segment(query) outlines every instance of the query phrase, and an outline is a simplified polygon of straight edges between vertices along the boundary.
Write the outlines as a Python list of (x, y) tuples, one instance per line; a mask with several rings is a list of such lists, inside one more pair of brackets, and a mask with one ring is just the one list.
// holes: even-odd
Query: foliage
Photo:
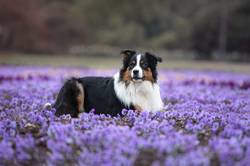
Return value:
[(250, 2), (247, 0), (201, 0), (192, 0), (188, 1), (182, 0), (177, 1), (171, 0), (164, 1), (158, 0), (119, 0), (121, 1), (109, 0), (102, 1), (96, 0), (75, 0), (65, 1), (54, 0), (50, 1), (34, 0), (36, 1), (29, 0), (25, 1), (19, 0), (7, 1), (9, 0), (0, 0), (0, 48), (5, 49), (12, 49), (32, 51), (37, 50), (53, 50), (57, 51), (64, 50), (71, 46), (84, 44), (105, 45), (109, 45), (123, 47), (148, 47), (153, 48), (195, 50), (204, 58), (209, 58), (214, 51), (218, 51), (222, 53), (238, 51), (236, 52), (249, 53), (250, 25), (249, 20), (250, 14)]

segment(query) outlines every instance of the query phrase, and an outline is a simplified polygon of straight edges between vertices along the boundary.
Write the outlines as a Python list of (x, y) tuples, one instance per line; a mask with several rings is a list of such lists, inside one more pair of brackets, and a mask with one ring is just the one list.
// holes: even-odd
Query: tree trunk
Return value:
[(221, 10), (220, 19), (219, 27), (218, 44), (218, 48), (220, 53), (224, 55), (226, 53), (227, 49), (227, 38), (228, 34), (227, 36), (228, 30), (228, 18), (229, 20), (228, 13), (228, 8), (226, 2), (227, 1), (221, 0), (221, 8), (220, 6)]

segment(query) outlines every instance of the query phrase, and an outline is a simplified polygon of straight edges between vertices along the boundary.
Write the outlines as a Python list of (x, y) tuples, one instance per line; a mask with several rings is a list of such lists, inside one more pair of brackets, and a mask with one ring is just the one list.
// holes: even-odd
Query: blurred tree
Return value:
[(66, 50), (67, 46), (78, 43), (83, 41), (83, 30), (74, 25), (78, 24), (75, 20), (70, 17), (69, 6), (71, 1), (65, 1), (65, 2), (53, 0), (54, 1), (31, 0), (27, 0), (24, 2), (21, 0), (0, 0), (0, 48), (3, 50), (16, 50), (28, 52), (54, 52)]
[(228, 38), (227, 42), (228, 42), (227, 46), (227, 50), (230, 51), (235, 51), (235, 50), (239, 51), (243, 53), (250, 52), (250, 30), (249, 32), (250, 26), (250, 1), (245, 0), (245, 1), (238, 3), (236, 7), (233, 7), (233, 12), (230, 14), (228, 22)]
[(48, 39), (48, 30), (44, 23), (44, 20), (38, 6), (34, 1), (30, 0), (26, 0), (24, 4), (22, 0), (0, 0), (0, 30), (1, 28), (0, 35), (0, 49), (7, 49), (27, 51), (38, 51), (47, 50), (51, 49), (49, 43), (47, 43)]
[[(228, 1), (224, 0), (217, 1), (207, 1), (207, 3), (203, 3), (199, 8), (199, 13), (201, 14), (197, 14), (193, 17), (195, 18), (192, 35), (191, 39), (192, 39), (192, 48), (198, 52), (198, 58), (207, 59), (212, 59), (211, 53), (214, 51), (218, 51), (221, 56), (225, 56), (226, 52), (230, 51), (245, 52), (249, 52), (249, 48), (242, 48), (241, 45), (246, 45), (250, 42), (246, 40), (249, 36), (247, 30), (250, 26), (249, 17), (249, 13), (244, 15), (246, 16), (241, 15), (241, 17), (236, 13), (243, 8), (247, 8), (247, 10), (250, 10), (249, 1), (245, 0), (232, 0)], [(233, 48), (231, 43), (235, 43), (236, 40), (239, 40), (237, 46)], [(240, 25), (243, 31), (237, 30), (232, 27), (238, 27)], [(243, 38), (235, 35), (240, 34), (246, 37), (245, 39)]]
[(151, 48), (195, 50), (198, 54), (197, 58), (207, 59), (211, 59), (213, 52), (217, 51), (222, 56), (226, 56), (226, 53), (235, 51), (250, 54), (250, 43), (250, 29), (250, 0), (184, 0), (169, 0), (165, 1), (159, 0), (107, 0), (103, 1), (95, 0), (28, 0), (24, 2), (21, 0), (0, 0), (0, 49), (6, 49), (28, 51), (63, 51), (74, 45), (87, 44), (120, 46), (125, 47), (149, 47)]

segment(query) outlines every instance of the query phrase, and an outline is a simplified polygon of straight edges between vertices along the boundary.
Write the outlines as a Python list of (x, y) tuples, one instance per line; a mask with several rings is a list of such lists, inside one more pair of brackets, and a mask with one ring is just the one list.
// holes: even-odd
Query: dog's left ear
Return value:
[(136, 55), (136, 51), (130, 50), (122, 50), (120, 54), (123, 55), (123, 64), (125, 68), (127, 66), (130, 59), (135, 53)]
[(150, 63), (151, 63), (155, 66), (156, 66), (158, 62), (162, 62), (162, 58), (154, 55), (148, 52), (146, 52), (145, 55), (148, 59)]

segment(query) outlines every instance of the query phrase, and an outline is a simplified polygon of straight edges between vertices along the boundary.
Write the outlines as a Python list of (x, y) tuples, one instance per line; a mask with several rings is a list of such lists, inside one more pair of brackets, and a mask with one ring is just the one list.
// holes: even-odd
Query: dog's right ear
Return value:
[(123, 50), (122, 49), (121, 54), (123, 57), (123, 64), (124, 66), (122, 67), (126, 67), (128, 64), (131, 57), (135, 54), (136, 54), (136, 51), (132, 50)]

